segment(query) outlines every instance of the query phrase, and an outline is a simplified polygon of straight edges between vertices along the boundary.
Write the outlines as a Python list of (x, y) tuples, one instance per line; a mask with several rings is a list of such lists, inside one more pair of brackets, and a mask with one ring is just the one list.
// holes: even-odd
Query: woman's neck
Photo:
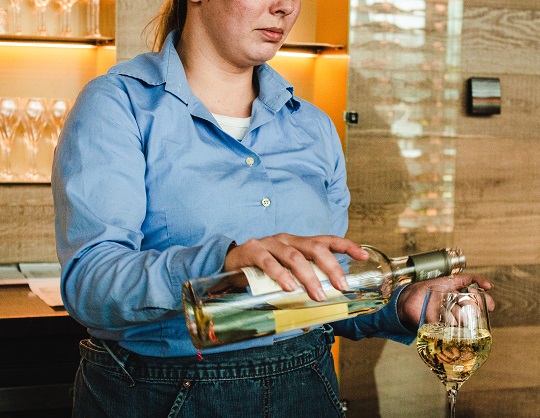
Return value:
[(196, 42), (183, 42), (182, 37), (177, 46), (178, 53), (185, 69), (187, 79), (192, 91), (205, 105), (211, 113), (235, 117), (251, 117), (251, 106), (257, 95), (256, 87), (253, 81), (254, 67), (239, 68), (227, 62), (220, 57), (202, 50)]

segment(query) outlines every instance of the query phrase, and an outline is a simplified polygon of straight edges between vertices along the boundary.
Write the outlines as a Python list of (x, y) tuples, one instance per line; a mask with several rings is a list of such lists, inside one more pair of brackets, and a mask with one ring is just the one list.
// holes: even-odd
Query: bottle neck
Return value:
[(465, 267), (465, 258), (460, 249), (441, 249), (424, 253), (391, 259), (392, 269), (396, 277), (401, 278), (400, 281), (406, 280), (419, 281), (460, 273)]

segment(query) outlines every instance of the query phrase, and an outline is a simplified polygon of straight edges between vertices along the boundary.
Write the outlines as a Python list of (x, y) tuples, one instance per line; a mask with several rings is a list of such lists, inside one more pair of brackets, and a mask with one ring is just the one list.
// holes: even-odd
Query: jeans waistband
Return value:
[(325, 326), (298, 336), (277, 342), (273, 345), (237, 351), (205, 355), (201, 360), (194, 356), (165, 358), (139, 355), (125, 349), (115, 342), (92, 339), (82, 341), (80, 346), (81, 356), (86, 360), (94, 364), (109, 368), (115, 368), (130, 379), (145, 379), (176, 380), (188, 378), (192, 380), (225, 380), (245, 378), (263, 377), (287, 372), (313, 363), (328, 351), (334, 340), (332, 327)]

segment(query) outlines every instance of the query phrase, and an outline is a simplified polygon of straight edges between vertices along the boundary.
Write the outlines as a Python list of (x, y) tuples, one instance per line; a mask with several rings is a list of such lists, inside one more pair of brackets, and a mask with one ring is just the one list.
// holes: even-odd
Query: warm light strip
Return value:
[(278, 56), (288, 57), (309, 58), (317, 57), (316, 53), (299, 52), (287, 51), (279, 51), (275, 54)]
[(322, 58), (342, 59), (349, 59), (350, 57), (350, 55), (346, 54), (322, 54), (321, 57)]
[(69, 49), (67, 48), (76, 49), (90, 49), (97, 48), (97, 45), (80, 44), (58, 43), (53, 43), (31, 42), (20, 42), (0, 41), (0, 46), (21, 47), (34, 47), (57, 48), (62, 48)]

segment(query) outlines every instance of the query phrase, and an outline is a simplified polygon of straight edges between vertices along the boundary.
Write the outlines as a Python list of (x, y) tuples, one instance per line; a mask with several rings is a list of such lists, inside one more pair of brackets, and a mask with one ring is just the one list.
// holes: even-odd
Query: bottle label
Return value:
[(442, 270), (436, 269), (438, 270), (431, 270), (421, 271), (417, 272), (417, 280), (421, 281), (425, 280), (432, 279), (443, 276), (444, 275), (448, 273), (444, 273)]
[(310, 307), (302, 309), (284, 309), (273, 311), (275, 323), (276, 333), (282, 333), (294, 329), (305, 328), (314, 326), (314, 318), (317, 318), (319, 324), (332, 322), (346, 318), (348, 315), (347, 303), (340, 303), (338, 304), (326, 305)]
[[(283, 290), (278, 283), (257, 267), (246, 267), (241, 269), (246, 276), (253, 296), (257, 296), (281, 291)], [(327, 275), (315, 265), (312, 261), (311, 264), (317, 277), (321, 282), (329, 280)], [(289, 270), (291, 277), (300, 285), (300, 283)]]

